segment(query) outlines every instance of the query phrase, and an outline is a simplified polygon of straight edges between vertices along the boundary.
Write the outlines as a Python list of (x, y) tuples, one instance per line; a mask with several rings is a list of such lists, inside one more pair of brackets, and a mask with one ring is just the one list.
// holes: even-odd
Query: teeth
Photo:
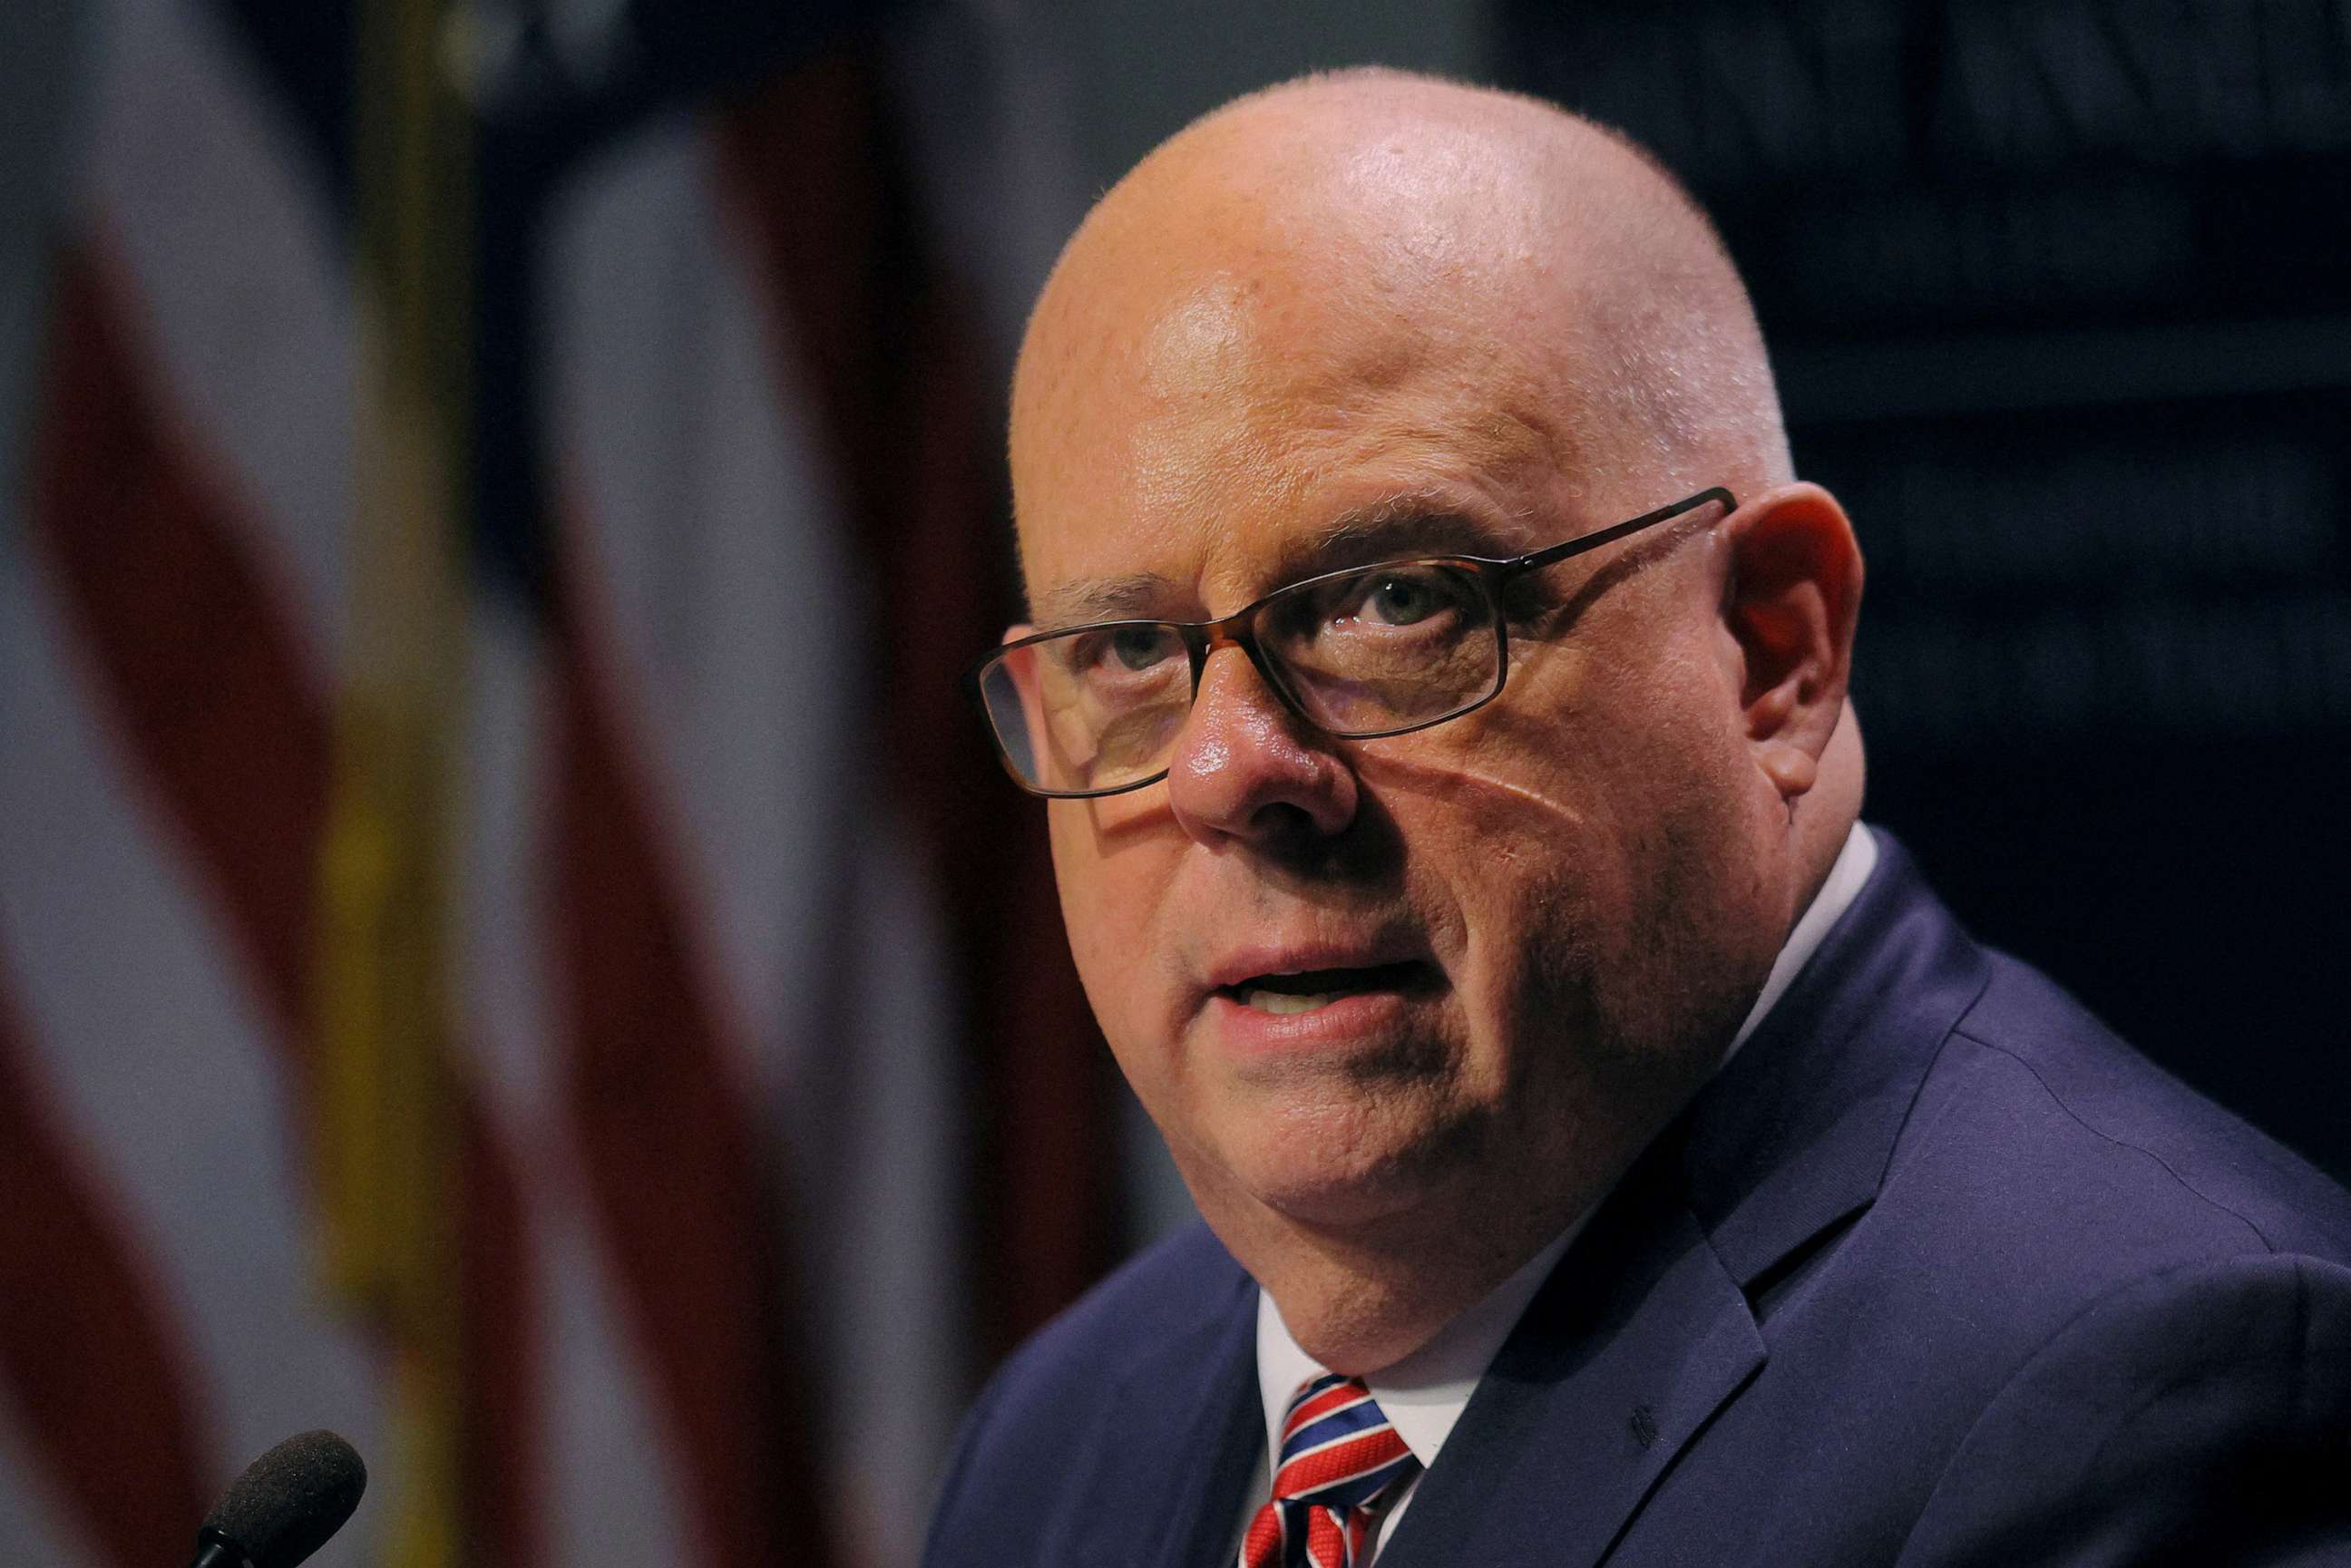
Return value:
[(1307, 994), (1279, 992), (1260, 988), (1251, 988), (1243, 993), (1242, 1001), (1249, 1008), (1263, 1013), (1280, 1015), (1297, 1014), (1318, 1009), (1338, 998), (1339, 992)]

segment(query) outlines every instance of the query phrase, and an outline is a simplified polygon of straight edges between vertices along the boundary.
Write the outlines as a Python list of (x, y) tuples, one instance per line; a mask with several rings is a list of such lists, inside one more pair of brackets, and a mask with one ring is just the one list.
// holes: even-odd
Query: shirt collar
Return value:
[[(1589, 1210), (1485, 1298), (1449, 1323), (1418, 1351), (1364, 1380), (1378, 1405), (1424, 1469), (1433, 1465), (1477, 1385), (1533, 1296), (1591, 1216)], [(1878, 849), (1866, 828), (1855, 822), (1817, 894), (1790, 933), (1752, 1008), (1723, 1055), (1725, 1063), (1743, 1046), (1860, 891), (1877, 862)], [(1328, 1371), (1296, 1343), (1270, 1295), (1260, 1288), (1256, 1333), (1258, 1370), (1270, 1456), (1279, 1454), (1280, 1426), (1290, 1398), (1301, 1385)]]
[[(1534, 1294), (1583, 1225), (1581, 1218), (1483, 1300), (1459, 1316), (1420, 1349), (1365, 1381), (1374, 1399), (1424, 1469), (1432, 1465), (1486, 1370)], [(1260, 1290), (1257, 1327), (1258, 1367), (1268, 1435), (1267, 1454), (1279, 1454), (1280, 1427), (1290, 1401), (1301, 1385), (1327, 1371), (1296, 1343), (1270, 1295)]]
[(1870, 831), (1857, 821), (1853, 826), (1822, 886), (1794, 926), (1773, 964), (1761, 990), (1722, 1059), (1725, 1064), (1744, 1045), (1861, 891), (1877, 863), (1880, 852)]

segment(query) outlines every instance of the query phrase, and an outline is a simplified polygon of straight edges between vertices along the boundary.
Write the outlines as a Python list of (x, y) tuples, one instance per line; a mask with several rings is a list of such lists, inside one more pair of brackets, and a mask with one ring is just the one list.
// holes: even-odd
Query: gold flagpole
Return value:
[(323, 868), (319, 1154), (327, 1281), (335, 1298), (371, 1323), (388, 1354), (390, 1396), (382, 1561), (391, 1568), (457, 1568), (464, 1560), (458, 1156), (450, 1063), (453, 739), (462, 711), (473, 211), (471, 125), (443, 64), (452, 0), (359, 0), (354, 130), (358, 355), (349, 655), (336, 716), (334, 774)]

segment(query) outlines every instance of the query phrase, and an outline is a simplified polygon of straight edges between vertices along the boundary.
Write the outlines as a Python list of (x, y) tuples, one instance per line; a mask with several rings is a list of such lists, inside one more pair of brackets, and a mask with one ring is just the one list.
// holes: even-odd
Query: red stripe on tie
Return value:
[(1351, 1380), (1338, 1385), (1298, 1405), (1285, 1420), (1281, 1436), (1284, 1444), (1306, 1425), (1343, 1409), (1368, 1400), (1371, 1396), (1366, 1386), (1359, 1382)]
[(1313, 1568), (1345, 1568), (1346, 1555), (1343, 1537), (1337, 1520), (1332, 1511), (1319, 1507), (1309, 1510), (1306, 1545), (1307, 1560)]
[(209, 1500), (204, 1478), (214, 1469), (199, 1448), (183, 1371), (189, 1358), (105, 1200), (47, 1113), (47, 1097), (26, 1067), (30, 1049), (4, 988), (0, 988), (0, 1192), (10, 1196), (0, 1204), (0, 1385), (15, 1406), (37, 1467), (71, 1507), (77, 1521), (113, 1568), (136, 1568), (183, 1560)]
[(1244, 1538), (1238, 1559), (1238, 1568), (1274, 1568), (1281, 1563), (1284, 1533), (1282, 1511), (1276, 1503), (1270, 1501), (1259, 1507)]
[(1291, 1498), (1309, 1495), (1334, 1484), (1374, 1471), (1404, 1457), (1409, 1448), (1392, 1427), (1384, 1427), (1299, 1456), (1283, 1466), (1273, 1486), (1277, 1496)]

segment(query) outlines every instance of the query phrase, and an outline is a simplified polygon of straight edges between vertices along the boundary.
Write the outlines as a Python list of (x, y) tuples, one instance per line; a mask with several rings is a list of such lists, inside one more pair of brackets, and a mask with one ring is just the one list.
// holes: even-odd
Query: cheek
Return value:
[(1605, 801), (1594, 801), (1593, 781), (1558, 735), (1512, 722), (1462, 736), (1380, 768), (1382, 789), (1395, 814), (1420, 915), (1446, 958), (1474, 1039), (1510, 1040), (1529, 1030), (1580, 1031), (1600, 934), (1621, 923), (1622, 854)]
[(1104, 929), (1106, 920), (1116, 916), (1123, 905), (1108, 883), (1113, 871), (1100, 853), (1083, 804), (1057, 802), (1050, 805), (1050, 841), (1066, 934), (1081, 975), (1092, 990), (1100, 955), (1115, 946), (1116, 934)]
[(1151, 937), (1163, 895), (1155, 857), (1132, 841), (1108, 849), (1088, 802), (1056, 802), (1050, 806), (1050, 840), (1065, 930), (1072, 956), (1093, 1011), (1114, 1046), (1136, 1036), (1149, 1019), (1144, 1003), (1156, 993), (1137, 982), (1134, 968), (1156, 950)]
[(1733, 896), (1722, 884), (1727, 852), (1737, 846), (1740, 752), (1735, 728), (1722, 721), (1714, 673), (1695, 660), (1665, 656), (1638, 669), (1573, 668), (1566, 660), (1526, 684), (1487, 710), (1429, 734), (1426, 744), (1380, 769), (1416, 859), (1445, 883), (1458, 904), (1465, 999), (1483, 1030), (1570, 1040), (1644, 1040), (1656, 1032), (1656, 1003), (1684, 984), (1693, 948), (1710, 945), (1709, 907)]
[[(1621, 939), (1630, 914), (1624, 848), (1605, 831), (1606, 813), (1531, 810), (1514, 796), (1489, 815), (1482, 836), (1488, 847), (1471, 897), (1472, 981), (1507, 1039), (1534, 1035), (1552, 1041), (1583, 1040), (1593, 1034), (1608, 972), (1623, 956)], [(1557, 781), (1545, 781), (1546, 800), (1557, 793)]]

